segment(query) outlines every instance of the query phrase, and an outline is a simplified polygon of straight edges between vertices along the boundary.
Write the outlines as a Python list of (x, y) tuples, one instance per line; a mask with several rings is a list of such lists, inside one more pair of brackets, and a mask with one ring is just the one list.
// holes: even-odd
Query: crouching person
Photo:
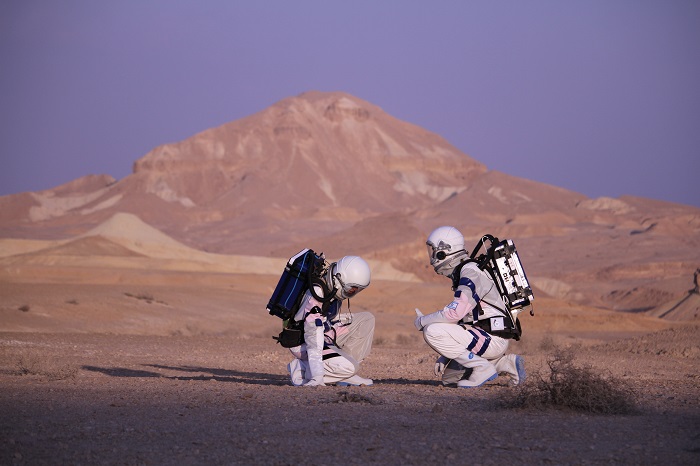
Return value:
[(288, 366), (293, 386), (320, 386), (331, 384), (346, 386), (372, 385), (374, 381), (357, 375), (361, 362), (370, 354), (375, 324), (374, 316), (369, 312), (349, 313), (341, 314), (342, 301), (354, 297), (370, 284), (370, 268), (362, 258), (355, 256), (346, 256), (337, 262), (330, 264), (327, 275), (322, 278), (322, 282), (314, 285), (314, 292), (307, 290), (299, 308), (293, 319), (303, 324), (304, 343), (290, 349), (295, 358)]
[(511, 384), (516, 385), (525, 381), (525, 371), (523, 357), (513, 354), (506, 354), (511, 336), (491, 326), (492, 318), (496, 322), (505, 314), (504, 304), (491, 277), (473, 262), (464, 248), (464, 237), (455, 227), (445, 226), (433, 230), (426, 241), (430, 263), (436, 273), (452, 279), (454, 294), (452, 301), (441, 310), (425, 315), (416, 310), (415, 326), (422, 331), (425, 342), (440, 355), (435, 364), (435, 374), (442, 377), (443, 384), (464, 388), (477, 387), (496, 378), (500, 374), (507, 375)]

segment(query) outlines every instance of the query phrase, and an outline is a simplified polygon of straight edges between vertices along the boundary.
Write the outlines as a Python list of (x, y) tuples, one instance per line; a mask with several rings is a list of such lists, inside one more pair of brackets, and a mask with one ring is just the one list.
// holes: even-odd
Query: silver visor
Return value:
[(335, 276), (340, 283), (342, 288), (342, 293), (344, 297), (349, 298), (366, 288), (366, 286), (357, 284), (343, 282), (339, 274)]
[(449, 253), (451, 246), (441, 241), (437, 246), (433, 245), (431, 242), (427, 242), (426, 245), (428, 254), (431, 264), (441, 261), (445, 259)]

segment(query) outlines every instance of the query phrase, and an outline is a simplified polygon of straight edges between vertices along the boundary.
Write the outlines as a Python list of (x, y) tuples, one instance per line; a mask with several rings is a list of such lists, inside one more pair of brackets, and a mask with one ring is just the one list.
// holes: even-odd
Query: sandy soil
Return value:
[[(49, 191), (0, 196), (0, 464), (548, 464), (700, 464), (700, 342), (700, 294), (688, 291), (700, 258), (700, 216), (695, 208), (633, 197), (587, 200), (579, 194), (486, 169), (431, 134), (394, 119), (378, 108), (343, 93), (306, 93), (248, 118), (155, 150), (135, 163), (134, 173), (119, 182), (103, 176), (81, 178)], [(439, 225), (457, 224), (472, 244), (485, 233), (516, 240), (535, 293), (535, 316), (522, 316), (524, 338), (510, 349), (524, 356), (531, 380), (562, 347), (574, 352), (578, 364), (615, 377), (636, 391), (636, 409), (625, 415), (599, 415), (530, 406), (514, 409), (505, 402), (524, 393), (500, 380), (474, 390), (443, 388), (432, 375), (435, 356), (413, 326), (414, 307), (428, 313), (452, 300), (448, 281), (436, 276), (425, 261), (425, 234)], [(373, 311), (377, 324), (373, 351), (360, 372), (376, 381), (373, 387), (291, 387), (285, 370), (291, 355), (272, 341), (282, 323), (263, 310), (289, 254), (310, 246), (334, 259), (350, 253), (364, 256), (372, 266), (372, 285), (352, 302), (352, 311)], [(290, 179), (301, 180), (307, 189), (288, 191)], [(371, 148), (384, 148), (378, 164)]]
[(695, 325), (575, 307), (553, 301), (541, 300), (535, 317), (523, 317), (524, 339), (511, 347), (526, 358), (529, 373), (544, 370), (546, 360), (557, 347), (574, 348), (578, 362), (608, 372), (634, 387), (638, 397), (634, 414), (596, 415), (553, 409), (505, 407), (503, 400), (518, 394), (501, 379), (475, 390), (443, 388), (431, 373), (435, 356), (412, 326), (412, 303), (427, 309), (441, 302), (445, 289), (427, 286), (412, 298), (398, 299), (405, 283), (386, 282), (356, 299), (351, 310), (372, 310), (378, 318), (373, 352), (363, 365), (361, 375), (375, 379), (374, 387), (292, 387), (285, 370), (291, 356), (270, 338), (280, 323), (263, 311), (267, 286), (254, 277), (198, 277), (167, 276), (167, 283), (149, 284), (145, 277), (131, 275), (120, 284), (76, 285), (0, 282), (0, 442), (0, 464), (466, 464), (529, 463), (576, 464), (698, 464), (700, 460), (700, 346)]

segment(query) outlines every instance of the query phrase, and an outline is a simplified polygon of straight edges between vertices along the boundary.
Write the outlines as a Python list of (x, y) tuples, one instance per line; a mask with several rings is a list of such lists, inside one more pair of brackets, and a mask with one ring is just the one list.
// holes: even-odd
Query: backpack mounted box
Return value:
[[(533, 292), (526, 275), (513, 241), (509, 239), (501, 241), (491, 235), (484, 235), (477, 244), (470, 256), (478, 263), (480, 268), (489, 272), (493, 279), (505, 303), (510, 311), (519, 310), (526, 306), (530, 305), (534, 298)], [(485, 253), (479, 256), (475, 257), (480, 248), (485, 246), (487, 239), (490, 243)]]
[[(497, 238), (487, 234), (480, 239), (470, 256), (478, 265), (480, 269), (486, 271), (492, 278), (506, 307), (504, 315), (507, 321), (506, 328), (494, 332), (487, 320), (480, 327), (493, 334), (507, 338), (513, 338), (518, 341), (522, 334), (522, 329), (517, 316), (525, 306), (531, 305), (534, 298), (533, 292), (526, 275), (513, 241), (509, 239), (501, 241)], [(478, 256), (476, 254), (483, 246), (486, 252)], [(485, 241), (490, 242), (487, 248)], [(532, 308), (529, 314), (534, 315)]]
[(493, 258), (491, 260), (495, 274), (498, 277), (497, 284), (502, 295), (508, 302), (510, 310), (520, 309), (531, 304), (534, 299), (534, 295), (528, 281), (514, 244), (512, 240), (508, 239), (500, 242), (493, 249)]

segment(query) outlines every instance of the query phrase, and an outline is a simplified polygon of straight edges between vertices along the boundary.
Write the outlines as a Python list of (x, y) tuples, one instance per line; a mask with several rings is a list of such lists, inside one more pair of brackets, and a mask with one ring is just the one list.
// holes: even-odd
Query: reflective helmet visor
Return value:
[(450, 252), (451, 246), (441, 241), (437, 246), (429, 242), (426, 243), (428, 255), (430, 259), (430, 263), (434, 264), (443, 260), (447, 257), (449, 250)]
[(341, 285), (343, 295), (348, 298), (353, 296), (359, 292), (366, 288), (366, 286), (350, 283), (345, 283), (341, 277), (339, 273), (335, 276)]

